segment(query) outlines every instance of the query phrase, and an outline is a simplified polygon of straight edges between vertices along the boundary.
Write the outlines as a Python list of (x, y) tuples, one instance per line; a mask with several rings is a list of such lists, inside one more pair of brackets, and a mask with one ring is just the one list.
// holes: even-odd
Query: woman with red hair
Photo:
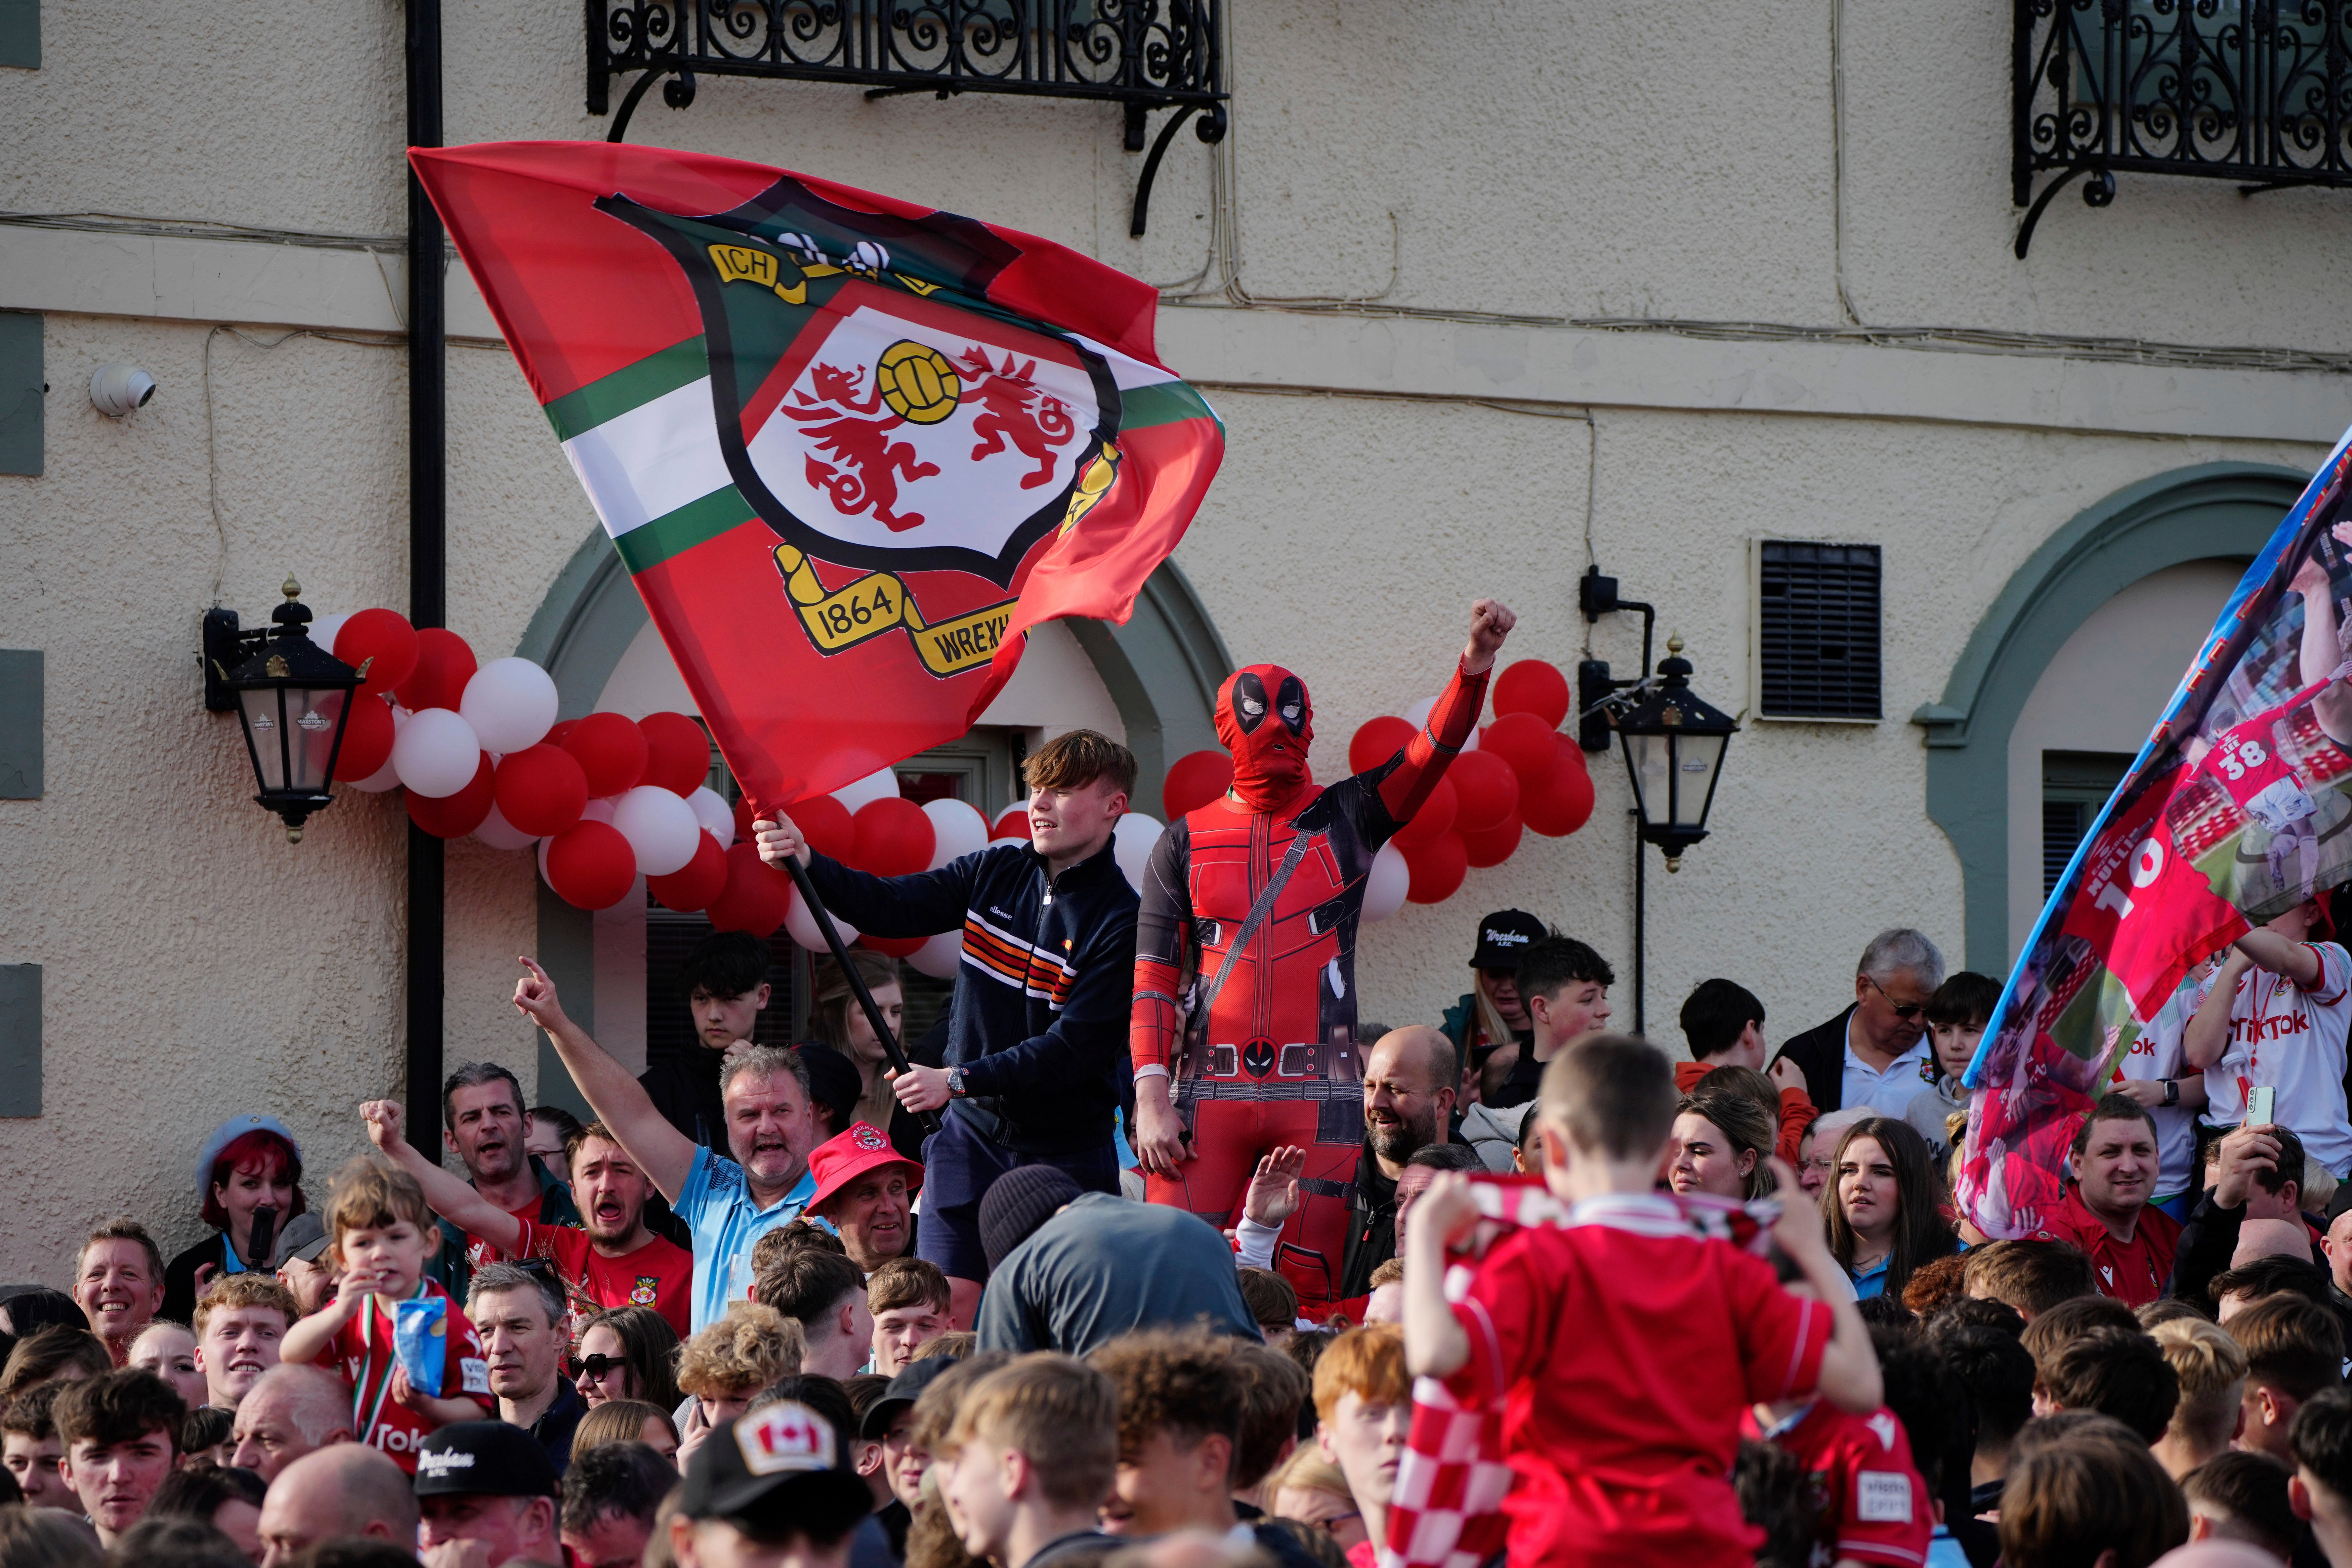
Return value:
[[(269, 1270), (276, 1235), (308, 1205), (299, 1186), (302, 1168), (299, 1148), (289, 1131), (272, 1116), (245, 1115), (226, 1121), (207, 1137), (194, 1166), (202, 1219), (216, 1232), (173, 1258), (164, 1272), (165, 1293), (159, 1316), (184, 1324), (192, 1322), (196, 1300), (219, 1275)], [(256, 1235), (256, 1215), (267, 1209), (270, 1216), (265, 1234)]]

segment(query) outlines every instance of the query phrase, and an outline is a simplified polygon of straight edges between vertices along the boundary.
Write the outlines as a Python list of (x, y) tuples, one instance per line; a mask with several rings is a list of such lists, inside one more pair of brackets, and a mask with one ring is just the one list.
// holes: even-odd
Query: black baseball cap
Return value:
[(937, 1355), (908, 1365), (893, 1376), (881, 1395), (866, 1411), (860, 1423), (860, 1436), (867, 1440), (881, 1440), (900, 1411), (913, 1405), (929, 1384), (956, 1363), (956, 1358)]
[(1547, 925), (1529, 913), (1519, 910), (1504, 910), (1488, 914), (1479, 922), (1477, 944), (1469, 962), (1471, 967), (1485, 970), (1515, 970), (1529, 944), (1549, 935)]
[(419, 1447), (414, 1490), (418, 1497), (450, 1495), (509, 1497), (561, 1496), (561, 1480), (545, 1449), (526, 1429), (502, 1421), (482, 1420), (446, 1424), (427, 1436)]
[(312, 1211), (291, 1218), (280, 1231), (272, 1256), (272, 1268), (283, 1268), (289, 1261), (298, 1258), (306, 1262), (315, 1262), (327, 1245), (329, 1237), (321, 1217)]
[(866, 1481), (856, 1474), (845, 1441), (822, 1415), (801, 1402), (782, 1399), (719, 1426), (693, 1453), (680, 1493), (679, 1513), (691, 1520), (726, 1520), (759, 1540), (776, 1541), (796, 1532), (821, 1542), (840, 1539), (873, 1509), (872, 1494)]

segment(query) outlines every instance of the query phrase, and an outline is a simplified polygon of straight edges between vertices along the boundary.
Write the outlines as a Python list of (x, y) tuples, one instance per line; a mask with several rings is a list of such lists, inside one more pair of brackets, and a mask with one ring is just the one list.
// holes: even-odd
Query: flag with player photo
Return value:
[(725, 157), (612, 143), (520, 142), (411, 151), (413, 161), (747, 797), (783, 807), (961, 735), (1015, 668), (1028, 627), (1057, 616), (1127, 619), (1138, 591), (1182, 536), (1221, 461), (1223, 427), (1202, 397), (1157, 362), (1152, 288), (1057, 244), (961, 216)]
[[(2347, 432), (2243, 575), (2136, 760), (2068, 863), (2005, 986), (1965, 1080), (1973, 1091), (1956, 1194), (1968, 1219), (1995, 1239), (2031, 1235), (2064, 1195), (2065, 1157), (2081, 1114), (2197, 965), (2255, 926), (2352, 879), (2352, 432)], [(2215, 1105), (2216, 1120), (2235, 1121), (2245, 1107)]]

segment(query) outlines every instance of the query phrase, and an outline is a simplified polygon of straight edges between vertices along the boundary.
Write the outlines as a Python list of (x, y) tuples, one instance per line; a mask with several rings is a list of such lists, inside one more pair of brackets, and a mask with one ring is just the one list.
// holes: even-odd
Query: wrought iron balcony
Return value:
[[(2292, 185), (2352, 186), (2352, 0), (2017, 0), (2013, 47), (2013, 199), (2029, 207), (2014, 247), (2022, 259), (2041, 216), (2059, 189), (2084, 174), (2085, 204), (2101, 208), (2114, 201), (2116, 172), (2184, 175), (2237, 181), (2244, 195)], [(2048, 171), (2057, 174), (2034, 196), (2033, 178)]]
[(1111, 101), (1124, 105), (1127, 150), (1142, 151), (1148, 110), (1174, 110), (1151, 147), (1139, 182), (1130, 230), (1141, 235), (1151, 184), (1176, 130), (1197, 111), (1196, 135), (1205, 143), (1221, 139), (1226, 123), (1217, 0), (587, 0), (587, 112), (605, 115), (614, 78), (636, 72), (607, 137), (618, 142), (646, 90), (665, 77), (664, 101), (676, 110), (692, 104), (698, 75), (718, 75), (834, 82), (865, 87), (867, 98), (929, 91), (940, 98), (969, 91)]

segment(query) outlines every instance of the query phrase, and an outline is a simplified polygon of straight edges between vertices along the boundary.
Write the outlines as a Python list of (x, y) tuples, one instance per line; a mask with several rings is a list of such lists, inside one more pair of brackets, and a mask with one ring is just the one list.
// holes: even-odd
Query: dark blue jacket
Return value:
[(963, 1068), (967, 1095), (950, 1108), (983, 1135), (1022, 1152), (1057, 1154), (1108, 1145), (1128, 1073), (1128, 1039), (1139, 899), (1116, 864), (1111, 847), (1050, 879), (1045, 860), (1026, 843), (1006, 842), (954, 860), (938, 870), (894, 879), (874, 877), (813, 853), (808, 870), (822, 899), (855, 928), (884, 937), (926, 936), (962, 928), (964, 947), (955, 983), (944, 1062)]

